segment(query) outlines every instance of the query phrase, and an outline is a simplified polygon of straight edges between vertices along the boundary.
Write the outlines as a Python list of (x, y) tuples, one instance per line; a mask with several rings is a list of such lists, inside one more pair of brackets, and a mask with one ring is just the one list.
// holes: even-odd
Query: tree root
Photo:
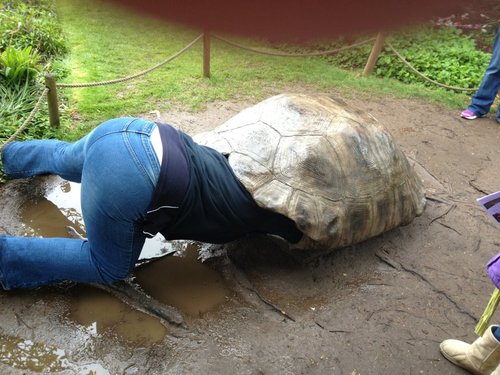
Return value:
[[(161, 303), (153, 298), (141, 289), (139, 285), (132, 281), (132, 279), (125, 280), (110, 284), (91, 283), (90, 285), (94, 287), (102, 290), (111, 294), (129, 306), (139, 311), (159, 319), (166, 327), (177, 327), (187, 329), (187, 326), (181, 313), (174, 307)], [(67, 226), (68, 233), (71, 237), (76, 238), (85, 239), (74, 227)], [(148, 262), (153, 260), (148, 260)]]
[(89, 285), (105, 291), (111, 294), (131, 307), (137, 310), (159, 319), (162, 323), (168, 327), (172, 325), (176, 327), (187, 329), (187, 325), (186, 325), (182, 315), (176, 308), (159, 302), (143, 291), (139, 286), (129, 279), (111, 284), (103, 284), (93, 283)]

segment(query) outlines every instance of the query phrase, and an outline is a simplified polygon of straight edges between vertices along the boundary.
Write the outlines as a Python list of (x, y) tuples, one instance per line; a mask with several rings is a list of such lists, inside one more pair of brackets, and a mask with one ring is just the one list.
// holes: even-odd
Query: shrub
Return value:
[[(417, 30), (413, 30), (403, 33), (391, 35), (388, 39), (394, 47), (410, 64), (427, 77), (444, 84), (465, 88), (472, 88), (478, 86), (490, 59), (491, 55), (477, 49), (472, 37), (465, 35), (458, 29), (448, 27), (440, 28), (424, 27)], [(421, 83), (427, 85), (432, 85), (413, 73), (386, 45), (380, 55), (374, 71), (375, 76), (390, 78), (394, 78), (406, 83)], [(368, 44), (328, 57), (328, 60), (344, 68), (353, 69), (362, 69), (366, 63), (371, 50), (372, 44)]]
[(7, 84), (0, 81), (0, 117), (2, 120), (2, 126), (0, 130), (0, 138), (7, 138), (13, 132), (10, 128), (16, 125), (16, 123), (21, 122), (33, 108), (39, 95), (37, 87), (32, 85), (28, 81), (22, 82), (18, 82)]
[[(54, 0), (0, 0), (0, 147), (14, 133), (19, 129), (34, 108), (45, 88), (43, 84), (43, 73), (57, 71), (62, 77), (65, 72), (64, 64), (58, 59), (67, 51), (64, 38), (56, 17)], [(17, 140), (36, 138), (50, 138), (57, 134), (57, 129), (53, 129), (49, 126), (47, 105), (42, 105), (40, 110), (35, 116), (24, 131), (18, 136)], [(0, 171), (0, 184), (6, 179)]]
[(44, 62), (52, 57), (60, 55), (66, 52), (66, 46), (63, 34), (56, 17), (54, 0), (0, 0), (0, 51), (5, 50), (9, 45), (23, 50), (26, 46), (30, 46), (38, 51)]
[(0, 74), (6, 79), (7, 83), (17, 83), (25, 81), (28, 82), (32, 80), (40, 70), (40, 64), (39, 66), (40, 57), (37, 51), (33, 51), (32, 47), (29, 46), (21, 50), (19, 50), (9, 45), (0, 55)]

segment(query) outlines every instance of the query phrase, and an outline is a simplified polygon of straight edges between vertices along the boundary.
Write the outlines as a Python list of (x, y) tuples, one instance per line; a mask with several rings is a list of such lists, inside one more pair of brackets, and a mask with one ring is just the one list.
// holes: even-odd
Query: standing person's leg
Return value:
[(150, 136), (156, 125), (151, 122), (134, 119), (117, 119), (105, 126), (100, 126), (86, 138), (83, 150), (84, 160), (82, 176), (82, 210), (87, 231), (88, 241), (60, 238), (23, 238), (7, 236), (0, 236), (0, 281), (5, 289), (37, 286), (67, 280), (83, 282), (110, 282), (125, 278), (133, 268), (146, 238), (139, 227), (146, 214), (159, 173), (159, 164), (150, 141)]
[(457, 366), (464, 368), (475, 374), (480, 374), (489, 375), (496, 369), (500, 362), (500, 341), (498, 338), (499, 327), (492, 325), (486, 329), (485, 333), (471, 344), (458, 340), (452, 339), (444, 340), (440, 345), (440, 350), (444, 357)]
[(500, 125), (500, 102), (499, 102), (497, 111), (496, 118), (497, 123), (499, 123)]
[(462, 117), (470, 119), (476, 118), (474, 117), (465, 117), (464, 113), (468, 111), (471, 112), (477, 116), (483, 116), (487, 114), (500, 88), (500, 27), (499, 25), (493, 46), (492, 55), (488, 68), (486, 70), (480, 86), (477, 92), (473, 95), (471, 103), (466, 111), (462, 112)]

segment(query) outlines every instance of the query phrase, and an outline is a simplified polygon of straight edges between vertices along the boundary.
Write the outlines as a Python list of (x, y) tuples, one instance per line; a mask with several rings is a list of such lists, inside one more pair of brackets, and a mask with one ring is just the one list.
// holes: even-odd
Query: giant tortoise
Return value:
[(304, 234), (304, 238), (295, 247), (305, 249), (333, 249), (357, 243), (401, 225), (407, 224), (423, 212), (425, 205), (425, 190), (421, 181), (388, 131), (370, 115), (348, 105), (341, 100), (321, 95), (283, 94), (268, 99), (239, 113), (214, 130), (196, 135), (194, 139), (199, 143), (213, 148), (226, 155), (235, 174), (260, 206), (282, 214), (292, 219)]

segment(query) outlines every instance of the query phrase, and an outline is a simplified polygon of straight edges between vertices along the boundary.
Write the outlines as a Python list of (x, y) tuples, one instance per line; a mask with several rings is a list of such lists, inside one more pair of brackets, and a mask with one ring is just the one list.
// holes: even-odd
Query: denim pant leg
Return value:
[[(480, 115), (484, 115), (488, 113), (493, 102), (500, 88), (500, 27), (499, 25), (493, 46), (492, 55), (488, 68), (486, 70), (480, 86), (477, 92), (473, 95), (471, 104), (468, 109), (477, 113)], [(497, 119), (500, 119), (500, 105), (497, 114)]]
[[(140, 225), (146, 214), (159, 173), (159, 164), (150, 141), (150, 136), (156, 125), (148, 121), (124, 118), (111, 120), (101, 125), (85, 138), (81, 148), (84, 161), (81, 175), (82, 187), (82, 211), (88, 237), (88, 241), (62, 238), (24, 238), (8, 236), (0, 236), (0, 282), (5, 289), (35, 287), (65, 280), (108, 283), (125, 278), (132, 270), (139, 255), (145, 240)], [(66, 144), (68, 150), (75, 144)], [(34, 165), (34, 171), (39, 167)]]
[(58, 175), (67, 180), (74, 182), (81, 182), (81, 176), (84, 160), (84, 147), (87, 137), (73, 143), (56, 140), (35, 140), (19, 142), (13, 142), (6, 145), (2, 153), (2, 160), (5, 173), (11, 177), (16, 178), (24, 178), (44, 174), (53, 174)]
[(496, 339), (500, 342), (500, 330), (499, 326), (496, 326), (494, 329), (493, 334)]

